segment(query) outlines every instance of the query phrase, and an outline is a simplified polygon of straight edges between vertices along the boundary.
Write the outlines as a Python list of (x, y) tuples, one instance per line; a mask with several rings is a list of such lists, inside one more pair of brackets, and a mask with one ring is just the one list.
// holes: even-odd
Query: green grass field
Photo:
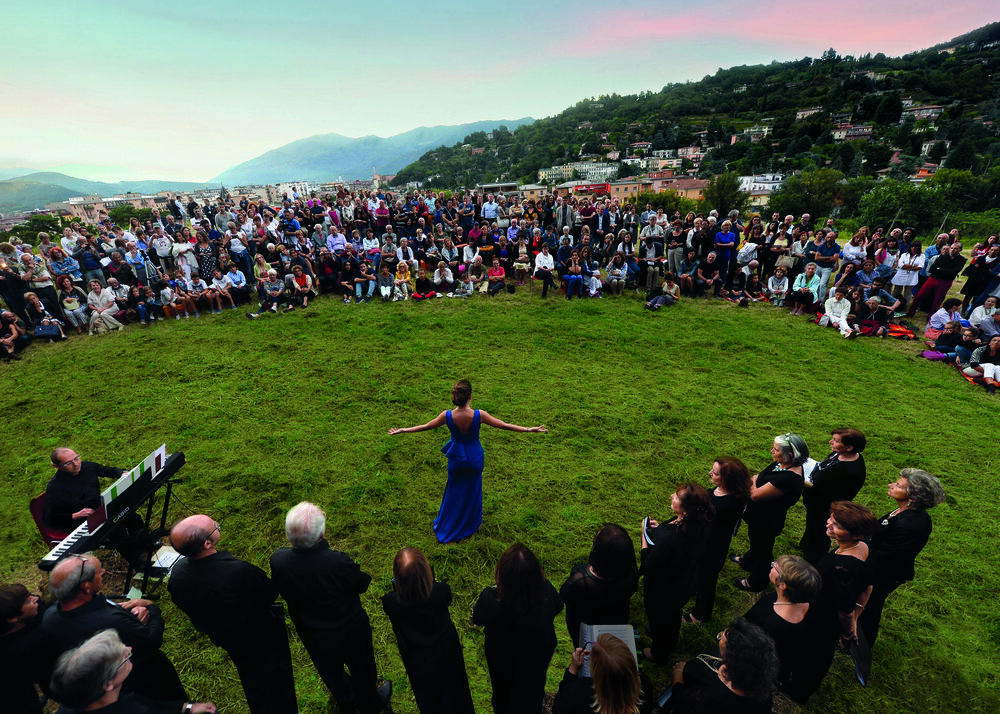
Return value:
[[(288, 508), (306, 498), (326, 509), (330, 544), (348, 553), (375, 579), (364, 601), (372, 620), (379, 671), (396, 682), (395, 711), (416, 712), (380, 596), (389, 589), (393, 556), (401, 546), (419, 546), (456, 594), (451, 613), (461, 636), (478, 711), (490, 711), (482, 632), (469, 625), (469, 612), (505, 547), (520, 539), (537, 553), (556, 588), (588, 553), (593, 532), (605, 521), (620, 522), (637, 535), (642, 516), (666, 517), (675, 484), (688, 480), (708, 484), (707, 472), (716, 455), (734, 455), (758, 471), (768, 463), (772, 437), (789, 430), (800, 433), (821, 459), (832, 427), (855, 426), (868, 435), (868, 482), (858, 499), (880, 516), (894, 507), (884, 488), (903, 467), (922, 467), (942, 477), (949, 501), (933, 511), (934, 532), (917, 565), (917, 579), (897, 591), (887, 605), (869, 688), (857, 685), (850, 660), (840, 656), (808, 709), (818, 712), (997, 711), (1000, 627), (994, 600), (1000, 589), (996, 553), (997, 399), (967, 384), (951, 369), (918, 358), (918, 343), (843, 338), (767, 305), (742, 310), (721, 302), (687, 301), (655, 314), (644, 312), (637, 296), (584, 302), (531, 296), (521, 291), (516, 296), (350, 307), (326, 298), (307, 311), (246, 321), (241, 312), (127, 329), (124, 333), (31, 347), (22, 362), (0, 367), (2, 428), (3, 579), (40, 587), (46, 578), (34, 566), (45, 550), (26, 507), (50, 477), (47, 453), (57, 445), (71, 445), (86, 459), (129, 468), (162, 443), (188, 457), (170, 515), (204, 512), (222, 521), (222, 547), (266, 569), (270, 552), (284, 545), (283, 518)], [(510, 422), (548, 425), (549, 434), (520, 434), (485, 429), (484, 526), (461, 544), (439, 545), (430, 529), (446, 479), (445, 430), (389, 438), (387, 428), (422, 423), (449, 406), (449, 387), (461, 377), (474, 385), (473, 405)], [(165, 646), (193, 697), (215, 701), (228, 714), (246, 711), (233, 665), (174, 608), (164, 590)], [(725, 621), (748, 610), (755, 598), (729, 587), (737, 567), (729, 564), (721, 574), (715, 621), (684, 627), (675, 660), (686, 659), (711, 646)], [(324, 713), (328, 695), (297, 638), (291, 635), (300, 710)], [(550, 669), (548, 690), (554, 692), (572, 650), (562, 617), (556, 620), (560, 643)], [(795, 554), (805, 515), (799, 503), (776, 550)], [(632, 623), (642, 629), (644, 610), (636, 595)], [(670, 672), (646, 665), (658, 687)]]

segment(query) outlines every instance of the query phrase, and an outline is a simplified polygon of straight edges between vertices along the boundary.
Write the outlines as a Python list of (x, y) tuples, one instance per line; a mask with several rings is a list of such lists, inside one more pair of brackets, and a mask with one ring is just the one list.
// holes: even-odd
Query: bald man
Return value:
[(160, 649), (163, 640), (164, 622), (158, 607), (149, 600), (135, 599), (118, 604), (101, 595), (104, 571), (100, 560), (92, 555), (71, 555), (58, 562), (49, 577), (49, 591), (59, 604), (46, 610), (42, 623), (43, 630), (60, 643), (63, 650), (71, 648), (100, 631), (113, 629), (125, 645), (133, 649), (133, 673), (124, 689), (152, 699), (186, 701), (187, 696), (174, 667)]
[(101, 490), (99, 478), (116, 480), (127, 472), (121, 468), (104, 466), (90, 461), (82, 461), (80, 457), (73, 449), (66, 447), (59, 447), (50, 454), (50, 460), (56, 471), (46, 486), (46, 503), (44, 517), (45, 525), (71, 531), (78, 526), (101, 505)]
[(194, 515), (180, 521), (171, 529), (170, 540), (176, 551), (185, 557), (173, 567), (167, 588), (175, 604), (186, 613), (197, 630), (209, 636), (212, 642), (228, 652), (240, 676), (251, 714), (296, 714), (298, 710), (289, 648), (284, 620), (280, 608), (272, 607), (278, 594), (274, 584), (260, 568), (235, 558), (227, 551), (218, 549), (221, 536), (220, 524), (205, 515)]
[(374, 714), (390, 703), (393, 684), (388, 680), (377, 686), (377, 673), (369, 618), (362, 605), (359, 595), (366, 592), (372, 580), (347, 554), (331, 549), (325, 538), (325, 514), (313, 503), (303, 502), (292, 508), (286, 516), (286, 534), (292, 547), (279, 549), (271, 556), (270, 565), (274, 582), (288, 606), (294, 625), (322, 679), (340, 706), (354, 704), (360, 714)]

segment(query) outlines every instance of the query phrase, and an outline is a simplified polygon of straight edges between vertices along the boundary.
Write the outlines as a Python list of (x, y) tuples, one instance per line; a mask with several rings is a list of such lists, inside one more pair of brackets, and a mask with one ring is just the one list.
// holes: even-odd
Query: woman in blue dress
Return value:
[(431, 430), (447, 424), (451, 437), (441, 450), (448, 458), (448, 479), (438, 516), (434, 521), (433, 528), (439, 542), (446, 543), (460, 540), (475, 534), (482, 522), (482, 475), (484, 463), (484, 453), (479, 438), (479, 430), (482, 423), (496, 428), (522, 432), (547, 432), (545, 426), (527, 427), (506, 423), (480, 410), (473, 410), (470, 406), (472, 388), (469, 380), (459, 380), (452, 389), (452, 402), (457, 408), (441, 412), (436, 418), (425, 424), (406, 428), (389, 428), (390, 435)]

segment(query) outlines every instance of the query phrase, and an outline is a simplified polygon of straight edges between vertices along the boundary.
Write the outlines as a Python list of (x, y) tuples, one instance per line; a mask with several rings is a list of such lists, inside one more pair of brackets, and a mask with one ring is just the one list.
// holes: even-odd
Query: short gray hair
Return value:
[(923, 510), (931, 508), (945, 501), (946, 493), (938, 478), (924, 470), (913, 468), (905, 468), (900, 471), (900, 476), (907, 481), (907, 494), (911, 507)]
[(75, 648), (67, 651), (59, 657), (51, 678), (51, 689), (53, 698), (64, 706), (77, 710), (82, 710), (100, 699), (104, 694), (104, 686), (114, 678), (127, 650), (114, 630), (108, 629), (97, 633)]
[(814, 262), (809, 262), (805, 267), (807, 268), (811, 266), (812, 267), (817, 270), (818, 270), (818, 264)]
[(285, 525), (286, 535), (292, 547), (302, 549), (311, 547), (319, 541), (325, 530), (325, 513), (317, 506), (308, 502), (302, 502), (290, 509), (286, 516)]
[(879, 297), (875, 296), (870, 296), (872, 297), (867, 298), (866, 302), (873, 302), (877, 304), (877, 305), (881, 305), (881, 301)]

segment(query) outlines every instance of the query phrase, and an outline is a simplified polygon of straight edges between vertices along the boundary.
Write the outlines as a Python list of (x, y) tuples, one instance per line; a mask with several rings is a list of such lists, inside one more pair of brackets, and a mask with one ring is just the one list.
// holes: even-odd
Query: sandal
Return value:
[(751, 570), (750, 566), (745, 562), (745, 556), (740, 556), (736, 554), (731, 554), (729, 560), (748, 572)]
[(759, 593), (763, 591), (763, 589), (758, 589), (751, 587), (747, 579), (733, 579), (733, 586), (738, 589), (746, 592), (755, 593)]
[(682, 616), (681, 620), (682, 624), (701, 624), (702, 621), (694, 617), (693, 613), (687, 613)]
[(651, 648), (647, 647), (640, 652), (645, 661), (648, 661), (656, 666), (661, 667), (665, 666), (652, 657), (651, 652)]

